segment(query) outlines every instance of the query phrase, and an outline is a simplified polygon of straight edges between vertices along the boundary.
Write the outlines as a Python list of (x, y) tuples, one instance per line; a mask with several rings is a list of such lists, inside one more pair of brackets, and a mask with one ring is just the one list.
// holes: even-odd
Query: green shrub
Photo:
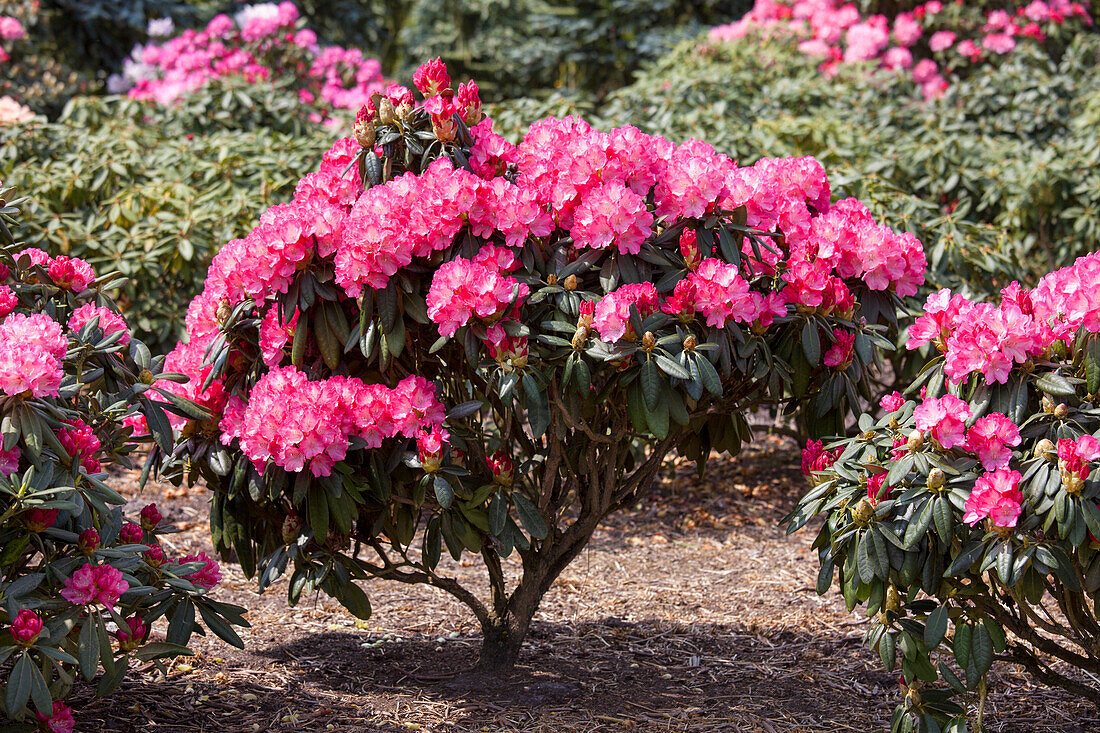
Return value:
[(1057, 59), (1036, 46), (1021, 47), (995, 70), (953, 83), (942, 101), (927, 104), (918, 99), (910, 81), (884, 72), (869, 77), (863, 68), (845, 68), (833, 79), (822, 78), (814, 60), (798, 52), (790, 40), (752, 41), (717, 44), (699, 50), (687, 44), (645, 71), (634, 85), (614, 94), (602, 113), (611, 123), (633, 123), (644, 130), (678, 139), (701, 136), (723, 151), (748, 163), (756, 156), (814, 155), (835, 172), (835, 194), (857, 196), (890, 225), (914, 232), (924, 242), (930, 258), (929, 285), (986, 294), (1014, 279), (1031, 283), (1044, 272), (1096, 247), (1100, 236), (1100, 188), (1096, 172), (1100, 146), (1097, 136), (1100, 36), (1082, 32)]
[[(204, 626), (231, 644), (243, 646), (232, 625), (245, 625), (242, 608), (214, 601), (207, 594), (221, 578), (217, 564), (204, 555), (169, 558), (158, 537), (167, 530), (155, 505), (147, 505), (136, 522), (126, 521), (122, 509), (125, 499), (110, 487), (104, 465), (131, 467), (130, 455), (149, 438), (134, 440), (133, 425), (148, 424), (160, 445), (170, 447), (172, 434), (164, 408), (195, 416), (203, 411), (172, 395), (172, 405), (163, 402), (152, 382), (165, 377), (165, 357), (152, 357), (149, 348), (131, 335), (108, 295), (115, 274), (96, 275), (85, 263), (26, 249), (12, 237), (19, 201), (7, 203), (12, 190), (0, 187), (0, 365), (0, 596), (0, 714), (17, 721), (39, 720), (46, 731), (72, 730), (72, 715), (64, 702), (75, 685), (99, 677), (95, 694), (106, 695), (118, 687), (131, 664), (190, 653), (183, 645)], [(148, 632), (159, 618), (167, 618), (167, 642), (151, 640)]]
[(0, 175), (32, 197), (27, 206), (27, 244), (52, 252), (82, 257), (101, 269), (117, 269), (130, 280), (115, 293), (133, 328), (155, 348), (170, 346), (179, 336), (187, 303), (200, 289), (203, 276), (216, 249), (225, 241), (241, 235), (267, 206), (289, 199), (296, 183), (326, 148), (325, 139), (330, 133), (296, 116), (298, 106), (271, 89), (227, 87), (223, 84), (188, 99), (184, 107), (166, 111), (128, 100), (87, 98), (75, 100), (59, 122), (0, 129)]

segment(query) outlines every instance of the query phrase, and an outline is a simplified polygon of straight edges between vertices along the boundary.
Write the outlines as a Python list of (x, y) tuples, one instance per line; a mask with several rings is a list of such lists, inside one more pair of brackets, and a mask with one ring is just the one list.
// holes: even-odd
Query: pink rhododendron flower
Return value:
[(4, 318), (12, 312), (18, 306), (18, 298), (9, 286), (4, 285), (0, 285), (0, 319)]
[(141, 617), (135, 615), (125, 619), (128, 630), (120, 627), (114, 634), (120, 643), (120, 648), (124, 651), (129, 651), (138, 647), (144, 639), (148, 632), (148, 627)]
[(1001, 55), (1009, 53), (1016, 48), (1016, 43), (1012, 36), (1005, 33), (992, 33), (982, 38), (982, 48)]
[(297, 309), (293, 311), (287, 323), (280, 323), (278, 305), (271, 305), (261, 322), (259, 332), (259, 343), (263, 360), (268, 367), (274, 367), (279, 365), (283, 359), (286, 346), (290, 343), (297, 324), (299, 313)]
[(808, 440), (801, 454), (801, 469), (803, 474), (808, 476), (817, 471), (824, 471), (834, 464), (839, 457), (841, 450), (837, 449), (830, 451), (825, 450), (823, 442), (819, 441)]
[(180, 559), (180, 565), (199, 562), (204, 563), (203, 567), (184, 576), (196, 585), (208, 591), (213, 589), (222, 579), (219, 563), (204, 552), (200, 552), (196, 555), (188, 555)]
[(615, 245), (622, 254), (638, 254), (643, 241), (652, 233), (653, 216), (647, 207), (645, 200), (618, 181), (612, 181), (603, 185), (590, 188), (574, 212), (573, 223), (570, 232), (577, 247), (603, 248)]
[(89, 555), (93, 554), (101, 546), (101, 538), (98, 532), (95, 528), (89, 528), (82, 531), (78, 538), (78, 549), (82, 554)]
[(91, 266), (84, 260), (77, 258), (70, 258), (64, 255), (59, 255), (50, 262), (48, 268), (48, 273), (50, 277), (59, 287), (79, 293), (87, 288), (95, 280), (95, 273)]
[(963, 521), (972, 525), (985, 518), (989, 518), (996, 527), (1007, 528), (1015, 527), (1022, 510), (1023, 493), (1017, 488), (1022, 477), (1019, 472), (1005, 468), (1000, 468), (993, 472), (984, 474), (978, 478), (973, 489), (965, 502)]
[(640, 283), (620, 286), (616, 291), (606, 294), (594, 307), (593, 325), (603, 341), (612, 343), (624, 338), (631, 341), (639, 336), (634, 332), (630, 324), (630, 307), (634, 306), (642, 320), (659, 309), (659, 299), (656, 289), (652, 283)]
[(881, 500), (889, 497), (892, 487), (886, 486), (884, 493), (883, 490), (887, 476), (887, 472), (869, 474), (867, 481), (867, 496), (873, 506), (877, 506)]
[(969, 405), (954, 395), (946, 395), (940, 398), (927, 399), (915, 409), (914, 415), (917, 429), (923, 431), (930, 431), (932, 436), (945, 450), (966, 444), (966, 422), (971, 416)]
[(116, 342), (124, 346), (128, 344), (131, 339), (126, 322), (122, 316), (104, 307), (97, 307), (90, 303), (86, 303), (74, 311), (67, 324), (70, 331), (77, 332), (94, 318), (98, 318), (98, 327), (105, 336), (119, 332), (123, 334)]
[(97, 458), (102, 445), (91, 427), (79, 420), (73, 419), (65, 422), (72, 428), (64, 428), (58, 431), (58, 439), (64, 449), (74, 461), (79, 460), (81, 466), (90, 474), (99, 472), (102, 468)]
[(59, 701), (54, 701), (52, 705), (52, 714), (48, 717), (35, 709), (35, 716), (40, 725), (44, 725), (50, 733), (73, 733), (75, 724), (74, 718), (70, 707), (63, 702)]
[(21, 452), (17, 445), (10, 450), (4, 450), (0, 446), (0, 475), (6, 477), (10, 476), (18, 470)]
[(855, 335), (838, 328), (833, 331), (834, 344), (825, 353), (823, 359), (825, 366), (839, 370), (844, 370), (850, 365), (854, 352)]
[(439, 325), (440, 335), (449, 337), (475, 317), (485, 320), (491, 320), (500, 316), (512, 303), (521, 301), (529, 291), (529, 287), (501, 274), (494, 269), (459, 257), (440, 266), (434, 276), (426, 299), (429, 318)]
[(742, 277), (736, 265), (729, 264), (714, 258), (707, 258), (700, 263), (696, 271), (689, 274), (687, 280), (695, 287), (695, 306), (697, 311), (705, 315), (708, 327), (723, 327), (730, 319), (750, 324), (760, 313), (762, 303), (754, 298), (748, 282)]
[(26, 609), (21, 609), (11, 623), (10, 632), (16, 643), (22, 646), (30, 646), (36, 640), (43, 630), (43, 623), (41, 617), (33, 611)]
[(432, 473), (438, 470), (441, 464), (444, 445), (449, 439), (449, 432), (437, 425), (433, 425), (429, 430), (421, 429), (417, 431), (416, 437), (418, 456), (422, 469), (427, 473)]
[(29, 390), (34, 397), (52, 397), (58, 395), (62, 376), (62, 360), (69, 346), (61, 325), (45, 314), (26, 314), (12, 313), (0, 323), (0, 391), (13, 397)]
[(895, 391), (882, 397), (879, 403), (881, 408), (888, 412), (892, 412), (901, 409), (904, 405), (906, 401), (904, 397), (897, 391)]
[(442, 90), (450, 88), (451, 80), (445, 64), (438, 58), (423, 64), (414, 72), (413, 82), (417, 89), (426, 97), (433, 97), (439, 94)]
[(1008, 466), (1012, 453), (1012, 448), (1020, 444), (1021, 438), (1018, 427), (1005, 415), (1000, 413), (992, 413), (977, 420), (967, 433), (966, 444), (967, 449), (976, 454), (986, 470), (991, 471)]
[(121, 595), (129, 589), (129, 584), (123, 577), (122, 572), (109, 565), (94, 566), (86, 563), (64, 581), (64, 587), (60, 595), (74, 605), (87, 605), (97, 601), (101, 603), (109, 610), (113, 610)]
[(954, 32), (944, 30), (933, 33), (929, 40), (929, 47), (934, 52), (938, 52), (946, 50), (954, 45), (957, 37)]

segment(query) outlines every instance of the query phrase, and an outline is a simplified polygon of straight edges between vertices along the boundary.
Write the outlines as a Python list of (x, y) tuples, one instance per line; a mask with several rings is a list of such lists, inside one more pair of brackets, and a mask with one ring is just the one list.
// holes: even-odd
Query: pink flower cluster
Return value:
[(908, 70), (926, 98), (941, 96), (948, 86), (946, 75), (987, 58), (987, 53), (998, 56), (1013, 52), (1019, 38), (1045, 42), (1048, 30), (1072, 19), (1091, 25), (1087, 2), (1072, 2), (1068, 0), (1035, 0), (1011, 14), (1002, 8), (985, 12), (979, 21), (967, 24), (957, 17), (964, 3), (946, 4), (938, 0), (931, 0), (891, 19), (883, 15), (862, 16), (855, 4), (834, 0), (757, 0), (752, 10), (739, 21), (710, 29), (711, 41), (733, 41), (754, 33), (768, 36), (788, 34), (800, 39), (798, 47), (802, 53), (824, 59), (819, 69), (827, 75), (835, 74), (840, 64), (872, 63), (890, 70)]
[(484, 320), (495, 320), (512, 304), (518, 310), (521, 301), (529, 292), (528, 286), (503, 275), (491, 263), (482, 264), (461, 258), (457, 258), (440, 266), (434, 275), (426, 300), (428, 317), (439, 326), (440, 335), (448, 337), (453, 336), (457, 329), (465, 325), (475, 316)]
[(64, 703), (60, 701), (54, 701), (52, 705), (51, 716), (46, 716), (36, 709), (35, 716), (40, 725), (44, 725), (46, 729), (51, 733), (73, 733), (75, 725), (75, 721), (71, 709)]
[(965, 503), (963, 521), (972, 525), (988, 517), (996, 527), (1005, 528), (1015, 527), (1022, 510), (1023, 495), (1018, 486), (1022, 476), (1018, 471), (1000, 468), (995, 471), (983, 474), (977, 480)]
[(642, 320), (658, 310), (659, 302), (657, 290), (652, 283), (626, 284), (606, 295), (595, 304), (593, 324), (603, 341), (612, 342), (625, 338), (635, 340), (640, 334), (635, 334), (630, 324), (630, 312), (632, 305)]
[(218, 78), (236, 76), (252, 82), (292, 79), (300, 103), (312, 109), (311, 119), (316, 122), (327, 120), (333, 110), (357, 110), (369, 101), (372, 94), (384, 91), (386, 86), (378, 60), (363, 57), (361, 50), (319, 46), (315, 32), (298, 26), (299, 12), (292, 2), (246, 6), (232, 19), (225, 15), (216, 16), (200, 32), (189, 29), (160, 45), (152, 43), (134, 48), (121, 76), (112, 77), (108, 84), (113, 93), (125, 92), (132, 98), (150, 100), (169, 105)]
[(88, 474), (98, 473), (102, 468), (97, 458), (101, 447), (101, 443), (92, 428), (80, 420), (75, 419), (66, 421), (72, 428), (64, 428), (58, 431), (58, 440), (67, 453), (84, 468)]
[(113, 610), (121, 595), (129, 589), (129, 584), (124, 578), (122, 572), (109, 565), (94, 566), (89, 563), (74, 571), (72, 575), (65, 579), (61, 596), (74, 605), (86, 605), (99, 601), (109, 610)]
[(917, 407), (914, 413), (917, 430), (930, 432), (932, 437), (945, 449), (966, 445), (966, 423), (971, 415), (970, 407), (966, 402), (953, 395), (946, 395), (939, 398), (929, 398)]
[(349, 436), (362, 438), (368, 448), (378, 448), (384, 439), (401, 435), (412, 439), (419, 429), (441, 424), (444, 418), (444, 408), (436, 398), (434, 385), (421, 377), (409, 376), (392, 389), (380, 384), (367, 384), (354, 377), (335, 377), (313, 382), (293, 366), (273, 369), (263, 376), (252, 389), (246, 403), (236, 396), (230, 398), (221, 421), (222, 441), (226, 446), (239, 439), (241, 449), (262, 471), (269, 460), (288, 471), (300, 472), (307, 466), (314, 476), (330, 476), (334, 464), (344, 458), (349, 447)]
[(15, 619), (11, 622), (10, 633), (17, 644), (28, 646), (36, 640), (43, 630), (43, 623), (41, 617), (36, 613), (28, 609), (22, 609), (17, 613)]
[(1062, 341), (1072, 348), (1074, 335), (1081, 329), (1090, 333), (1100, 333), (1100, 253), (1094, 253), (1080, 258), (1072, 265), (1044, 276), (1033, 290), (1026, 290), (1014, 282), (1002, 290), (1000, 304), (976, 303), (945, 289), (928, 296), (923, 313), (909, 329), (907, 348), (915, 349), (930, 343), (945, 354), (945, 372), (952, 383), (959, 383), (975, 372), (983, 373), (986, 383), (1005, 383), (1012, 369), (1033, 359), (1046, 357), (1055, 342)]
[(209, 591), (213, 589), (223, 579), (219, 563), (204, 552), (200, 552), (196, 555), (189, 555), (182, 557), (179, 561), (180, 565), (195, 563), (203, 563), (202, 567), (184, 576), (197, 586)]
[[(292, 202), (271, 208), (251, 233), (226, 244), (213, 260), (201, 295), (190, 304), (186, 321), (188, 339), (169, 354), (165, 368), (191, 376), (189, 384), (157, 384), (210, 409), (226, 443), (236, 440), (258, 465), (270, 460), (288, 470), (327, 475), (349, 448), (351, 435), (376, 448), (385, 437), (408, 436), (442, 422), (443, 412), (428, 388), (420, 390), (432, 409), (403, 414), (397, 389), (343, 377), (317, 381), (284, 364), (296, 314), (288, 313), (281, 324), (275, 300), (302, 270), (331, 267), (334, 282), (349, 299), (386, 287), (406, 267), (435, 272), (426, 296), (427, 314), (446, 338), (476, 320), (491, 328), (484, 339), (497, 362), (522, 369), (529, 355), (525, 338), (510, 339), (501, 323), (521, 320), (529, 286), (509, 274), (519, 266), (521, 246), (566, 247), (570, 256), (584, 256), (593, 248), (628, 256), (654, 244), (658, 231), (683, 231), (684, 241), (667, 245), (685, 256), (686, 276), (663, 301), (652, 283), (626, 284), (594, 304), (587, 323), (608, 343), (630, 336), (630, 306), (643, 318), (661, 309), (689, 323), (698, 315), (714, 328), (737, 320), (759, 332), (795, 308), (851, 318), (856, 286), (911, 295), (923, 281), (925, 258), (919, 241), (876, 224), (867, 210), (852, 199), (833, 204), (825, 170), (812, 158), (764, 160), (745, 168), (694, 139), (679, 145), (628, 126), (604, 133), (573, 117), (535, 122), (517, 146), (494, 134), (490, 119), (472, 126), (471, 171), (440, 157), (418, 175), (407, 173), (364, 190), (354, 163), (362, 149), (356, 138), (342, 138), (325, 154), (319, 170), (301, 179)], [(222, 378), (201, 389), (210, 369), (204, 358), (228, 310), (249, 298), (255, 300), (263, 361), (271, 370), (252, 387), (249, 395), (229, 399)], [(759, 256), (752, 240), (736, 232), (733, 245), (743, 253), (741, 271), (691, 239), (708, 215), (743, 209), (749, 228), (782, 234), (763, 243)], [(434, 100), (446, 96), (451, 83), (445, 67), (434, 61), (418, 71), (414, 82)], [(371, 146), (379, 109), (361, 109), (355, 135)], [(411, 91), (394, 86), (386, 96), (398, 117), (414, 107)], [(455, 258), (453, 247), (460, 237), (482, 242), (479, 250)], [(833, 355), (839, 367), (851, 355), (847, 338)], [(461, 84), (463, 92), (467, 111), (474, 109), (475, 88)], [(778, 280), (778, 292), (759, 284)], [(230, 373), (239, 351), (228, 357)]]
[(801, 453), (801, 470), (804, 475), (809, 476), (814, 472), (824, 471), (834, 464), (840, 456), (841, 450), (837, 449), (829, 451), (824, 448), (824, 444), (820, 441), (808, 440), (805, 447)]
[(0, 323), (0, 392), (14, 397), (28, 391), (35, 397), (58, 396), (62, 375), (62, 362), (68, 347), (68, 342), (62, 330), (62, 326), (45, 314), (30, 314), (12, 313)]
[(130, 341), (130, 336), (127, 325), (123, 317), (107, 308), (95, 306), (91, 303), (86, 303), (74, 311), (67, 324), (70, 331), (77, 332), (94, 318), (98, 318), (98, 326), (105, 336), (121, 331), (122, 335), (116, 343), (126, 346)]
[[(13, 17), (0, 15), (0, 40), (5, 41), (11, 41), (18, 40), (25, 37), (26, 33), (21, 23), (18, 19)], [(3, 46), (0, 46), (0, 65), (10, 60), (10, 56)], [(10, 99), (7, 96), (2, 99)]]

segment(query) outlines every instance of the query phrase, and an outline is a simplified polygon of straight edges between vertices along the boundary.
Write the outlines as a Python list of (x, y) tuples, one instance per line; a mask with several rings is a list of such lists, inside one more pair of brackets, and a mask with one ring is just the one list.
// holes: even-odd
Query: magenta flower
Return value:
[(944, 397), (927, 399), (917, 407), (914, 413), (917, 430), (930, 431), (933, 438), (945, 449), (964, 445), (966, 440), (966, 422), (970, 417), (971, 412), (968, 404), (954, 395), (945, 395)]
[(71, 709), (64, 703), (59, 701), (54, 701), (52, 708), (52, 715), (48, 717), (35, 710), (35, 715), (40, 725), (45, 725), (46, 729), (51, 733), (73, 733), (75, 722)]
[(906, 400), (898, 391), (895, 391), (882, 397), (879, 404), (882, 409), (888, 412), (892, 412), (900, 409), (905, 404)]
[(122, 335), (117, 343), (127, 345), (130, 341), (130, 335), (124, 317), (104, 307), (97, 307), (90, 303), (86, 303), (74, 311), (67, 324), (70, 331), (77, 332), (86, 324), (98, 315), (98, 326), (105, 336), (121, 331)]
[(159, 525), (163, 518), (155, 503), (150, 503), (142, 508), (140, 512), (140, 521), (142, 529), (146, 531), (151, 531)]
[(61, 593), (62, 597), (74, 605), (87, 605), (95, 601), (98, 591), (94, 571), (94, 567), (90, 564), (85, 564), (64, 581), (64, 587)]
[(203, 567), (198, 570), (184, 576), (196, 585), (209, 591), (215, 587), (222, 579), (219, 563), (207, 556), (205, 552), (201, 552), (197, 555), (189, 555), (180, 559), (181, 564), (200, 562), (204, 563)]
[(10, 630), (12, 636), (16, 643), (22, 646), (28, 647), (33, 644), (43, 630), (43, 623), (41, 617), (36, 613), (28, 609), (21, 609), (12, 622)]
[(1008, 466), (1012, 453), (1012, 447), (1020, 445), (1021, 439), (1018, 427), (1006, 416), (1000, 413), (992, 413), (977, 420), (967, 433), (966, 448), (976, 454), (986, 470), (991, 471)]
[(46, 315), (12, 313), (0, 323), (0, 392), (14, 397), (29, 390), (34, 397), (58, 396), (62, 373), (62, 360), (68, 348), (68, 342), (63, 333), (61, 325)]
[(984, 518), (989, 518), (996, 527), (1007, 528), (1015, 527), (1022, 508), (1022, 494), (1017, 487), (1022, 477), (1019, 472), (1001, 467), (994, 472), (984, 474), (979, 477), (965, 503), (963, 522), (973, 525)]

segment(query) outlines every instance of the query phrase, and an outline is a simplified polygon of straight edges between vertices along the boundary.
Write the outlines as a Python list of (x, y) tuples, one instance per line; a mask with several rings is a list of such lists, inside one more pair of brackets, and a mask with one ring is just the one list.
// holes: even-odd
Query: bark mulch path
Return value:
[[(601, 528), (587, 551), (565, 573), (544, 599), (514, 676), (504, 680), (482, 678), (468, 672), (476, 659), (479, 636), (473, 617), (447, 595), (430, 589), (374, 581), (366, 586), (375, 610), (369, 622), (359, 622), (324, 595), (304, 599), (295, 609), (285, 605), (285, 580), (261, 597), (235, 567), (228, 567), (216, 597), (249, 607), (252, 629), (244, 632), (245, 652), (229, 648), (212, 637), (192, 640), (196, 656), (177, 660), (166, 679), (132, 673), (117, 693), (106, 700), (91, 700), (83, 689), (74, 701), (83, 731), (135, 731), (247, 733), (254, 731), (531, 731), (535, 732), (640, 731), (758, 731), (762, 733), (885, 730), (897, 698), (897, 675), (883, 672), (876, 657), (861, 646), (862, 617), (847, 613), (837, 592), (819, 598), (813, 589), (817, 567), (809, 531), (788, 537), (776, 526), (803, 487), (791, 443), (766, 438), (734, 460), (715, 459), (702, 480), (688, 464), (681, 465), (646, 500)], [(986, 717), (989, 731), (1069, 733), (1100, 730), (1100, 712), (1065, 693), (1036, 684), (1014, 666), (995, 666)], [(206, 491), (151, 484), (140, 496), (129, 476), (130, 512), (152, 499), (183, 532), (166, 538), (180, 553), (211, 549), (205, 521)], [(445, 554), (448, 573), (476, 587), (480, 566), (453, 564)]]

